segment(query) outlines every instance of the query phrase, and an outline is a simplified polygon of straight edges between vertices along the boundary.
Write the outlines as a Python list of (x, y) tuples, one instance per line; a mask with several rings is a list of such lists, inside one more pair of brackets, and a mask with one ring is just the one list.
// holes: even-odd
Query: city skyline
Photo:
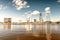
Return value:
[[(28, 15), (28, 17), (31, 17), (32, 20), (35, 19), (39, 20), (39, 15), (37, 14), (42, 13), (43, 13), (43, 17), (45, 21), (46, 20), (45, 17), (45, 8), (49, 7), (51, 12), (50, 11), (51, 16), (51, 20), (54, 21), (60, 21), (60, 10), (59, 12), (60, 8), (60, 0), (0, 0), (0, 20), (1, 18), (0, 22), (3, 22), (4, 20), (4, 18), (12, 18), (12, 21), (16, 22), (14, 21), (18, 22), (19, 20), (26, 21), (26, 15)], [(30, 14), (31, 14), (32, 15), (30, 15)]]

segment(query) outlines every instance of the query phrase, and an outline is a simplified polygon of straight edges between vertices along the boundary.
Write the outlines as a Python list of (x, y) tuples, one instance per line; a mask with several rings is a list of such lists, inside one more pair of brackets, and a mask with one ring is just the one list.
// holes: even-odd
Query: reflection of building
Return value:
[(10, 30), (11, 28), (11, 18), (4, 18), (4, 30)]

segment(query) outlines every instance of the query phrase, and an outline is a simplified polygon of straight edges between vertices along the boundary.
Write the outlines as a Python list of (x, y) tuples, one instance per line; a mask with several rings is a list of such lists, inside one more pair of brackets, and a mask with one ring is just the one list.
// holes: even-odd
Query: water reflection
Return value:
[[(58, 31), (56, 32), (60, 31), (60, 25), (58, 24), (49, 24), (45, 25), (47, 24), (39, 25), (37, 25), (33, 24), (35, 25), (29, 24), (31, 25), (0, 25), (0, 31), (3, 30), (12, 30), (10, 31), (15, 30), (16, 31), (17, 30), (21, 31), (19, 30), (23, 31), (21, 30), (26, 31), (38, 32), (43, 33), (41, 32), (45, 33), (46, 31), (47, 30), (51, 32), (52, 34), (54, 30), (55, 31)], [(51, 30), (48, 30), (49, 29)]]
[(30, 25), (25, 25), (26, 32), (28, 32), (32, 31), (32, 25), (28, 24)]
[(51, 25), (48, 21), (46, 24), (46, 36), (47, 40), (51, 40)]
[[(29, 25), (5, 25), (0, 27), (0, 28), (3, 28), (3, 30), (11, 30), (9, 34), (10, 34), (10, 36), (5, 36), (8, 37), (8, 38), (3, 37), (2, 40), (32, 40), (32, 37), (34, 40), (41, 40), (44, 39), (45, 40), (46, 39), (46, 40), (50, 40), (54, 38), (56, 39), (58, 36), (55, 38), (56, 35), (53, 34), (53, 30), (56, 31), (55, 33), (59, 31), (60, 24), (49, 24), (49, 23), (46, 23), (46, 24), (40, 24), (40, 25), (34, 24), (34, 25), (30, 24)], [(18, 34), (17, 35), (13, 33), (13, 34), (10, 34), (11, 32), (12, 31)], [(0, 35), (3, 33), (0, 33)], [(23, 31), (23, 33), (21, 33)], [(12, 36), (10, 37), (10, 36)], [(46, 28), (46, 29), (45, 28)], [(1, 30), (1, 29), (0, 29)], [(14, 30), (14, 31), (13, 30)], [(8, 32), (7, 32), (8, 33)], [(20, 33), (19, 32), (20, 32)], [(19, 33), (19, 34), (18, 33)], [(53, 34), (53, 35), (52, 35)], [(60, 35), (60, 34), (59, 34)], [(54, 36), (53, 36), (54, 35)], [(53, 37), (52, 36), (53, 36)], [(59, 36), (60, 37), (60, 36)], [(60, 38), (59, 39), (60, 39)]]
[(5, 24), (4, 26), (4, 30), (11, 30), (11, 25), (7, 25)]

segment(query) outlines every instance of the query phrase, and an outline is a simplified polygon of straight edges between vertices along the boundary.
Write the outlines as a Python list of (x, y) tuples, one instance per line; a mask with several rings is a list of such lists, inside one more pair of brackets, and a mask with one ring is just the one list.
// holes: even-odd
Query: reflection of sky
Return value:
[[(60, 13), (59, 15), (60, 11), (60, 3), (56, 1), (59, 1), (57, 0), (24, 0), (27, 1), (30, 6), (29, 8), (24, 8), (20, 10), (17, 10), (13, 5), (12, 0), (0, 0), (0, 5), (4, 5), (2, 6), (4, 7), (8, 6), (7, 7), (6, 9), (0, 9), (0, 18), (1, 20), (0, 21), (3, 21), (3, 18), (6, 17), (12, 17), (13, 19), (11, 20), (17, 21), (21, 19), (21, 20), (26, 18), (24, 17), (26, 16), (23, 16), (25, 12), (31, 11), (31, 12), (35, 10), (37, 10), (41, 12), (44, 12), (44, 9), (47, 7), (51, 7), (51, 14), (52, 20), (57, 21), (55, 20), (60, 20)], [(37, 20), (38, 16), (36, 15), (31, 17), (32, 19), (36, 18)]]

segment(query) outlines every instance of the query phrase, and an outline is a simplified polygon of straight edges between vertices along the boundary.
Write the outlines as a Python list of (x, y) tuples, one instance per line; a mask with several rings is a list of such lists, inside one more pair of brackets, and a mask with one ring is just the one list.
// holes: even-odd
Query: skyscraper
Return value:
[(41, 12), (39, 15), (39, 22), (42, 23), (43, 21), (43, 16)]
[(50, 21), (51, 21), (50, 16), (50, 7), (46, 7), (45, 9), (46, 17), (46, 22), (47, 20), (46, 25), (46, 36), (47, 40), (51, 40), (51, 32)]

